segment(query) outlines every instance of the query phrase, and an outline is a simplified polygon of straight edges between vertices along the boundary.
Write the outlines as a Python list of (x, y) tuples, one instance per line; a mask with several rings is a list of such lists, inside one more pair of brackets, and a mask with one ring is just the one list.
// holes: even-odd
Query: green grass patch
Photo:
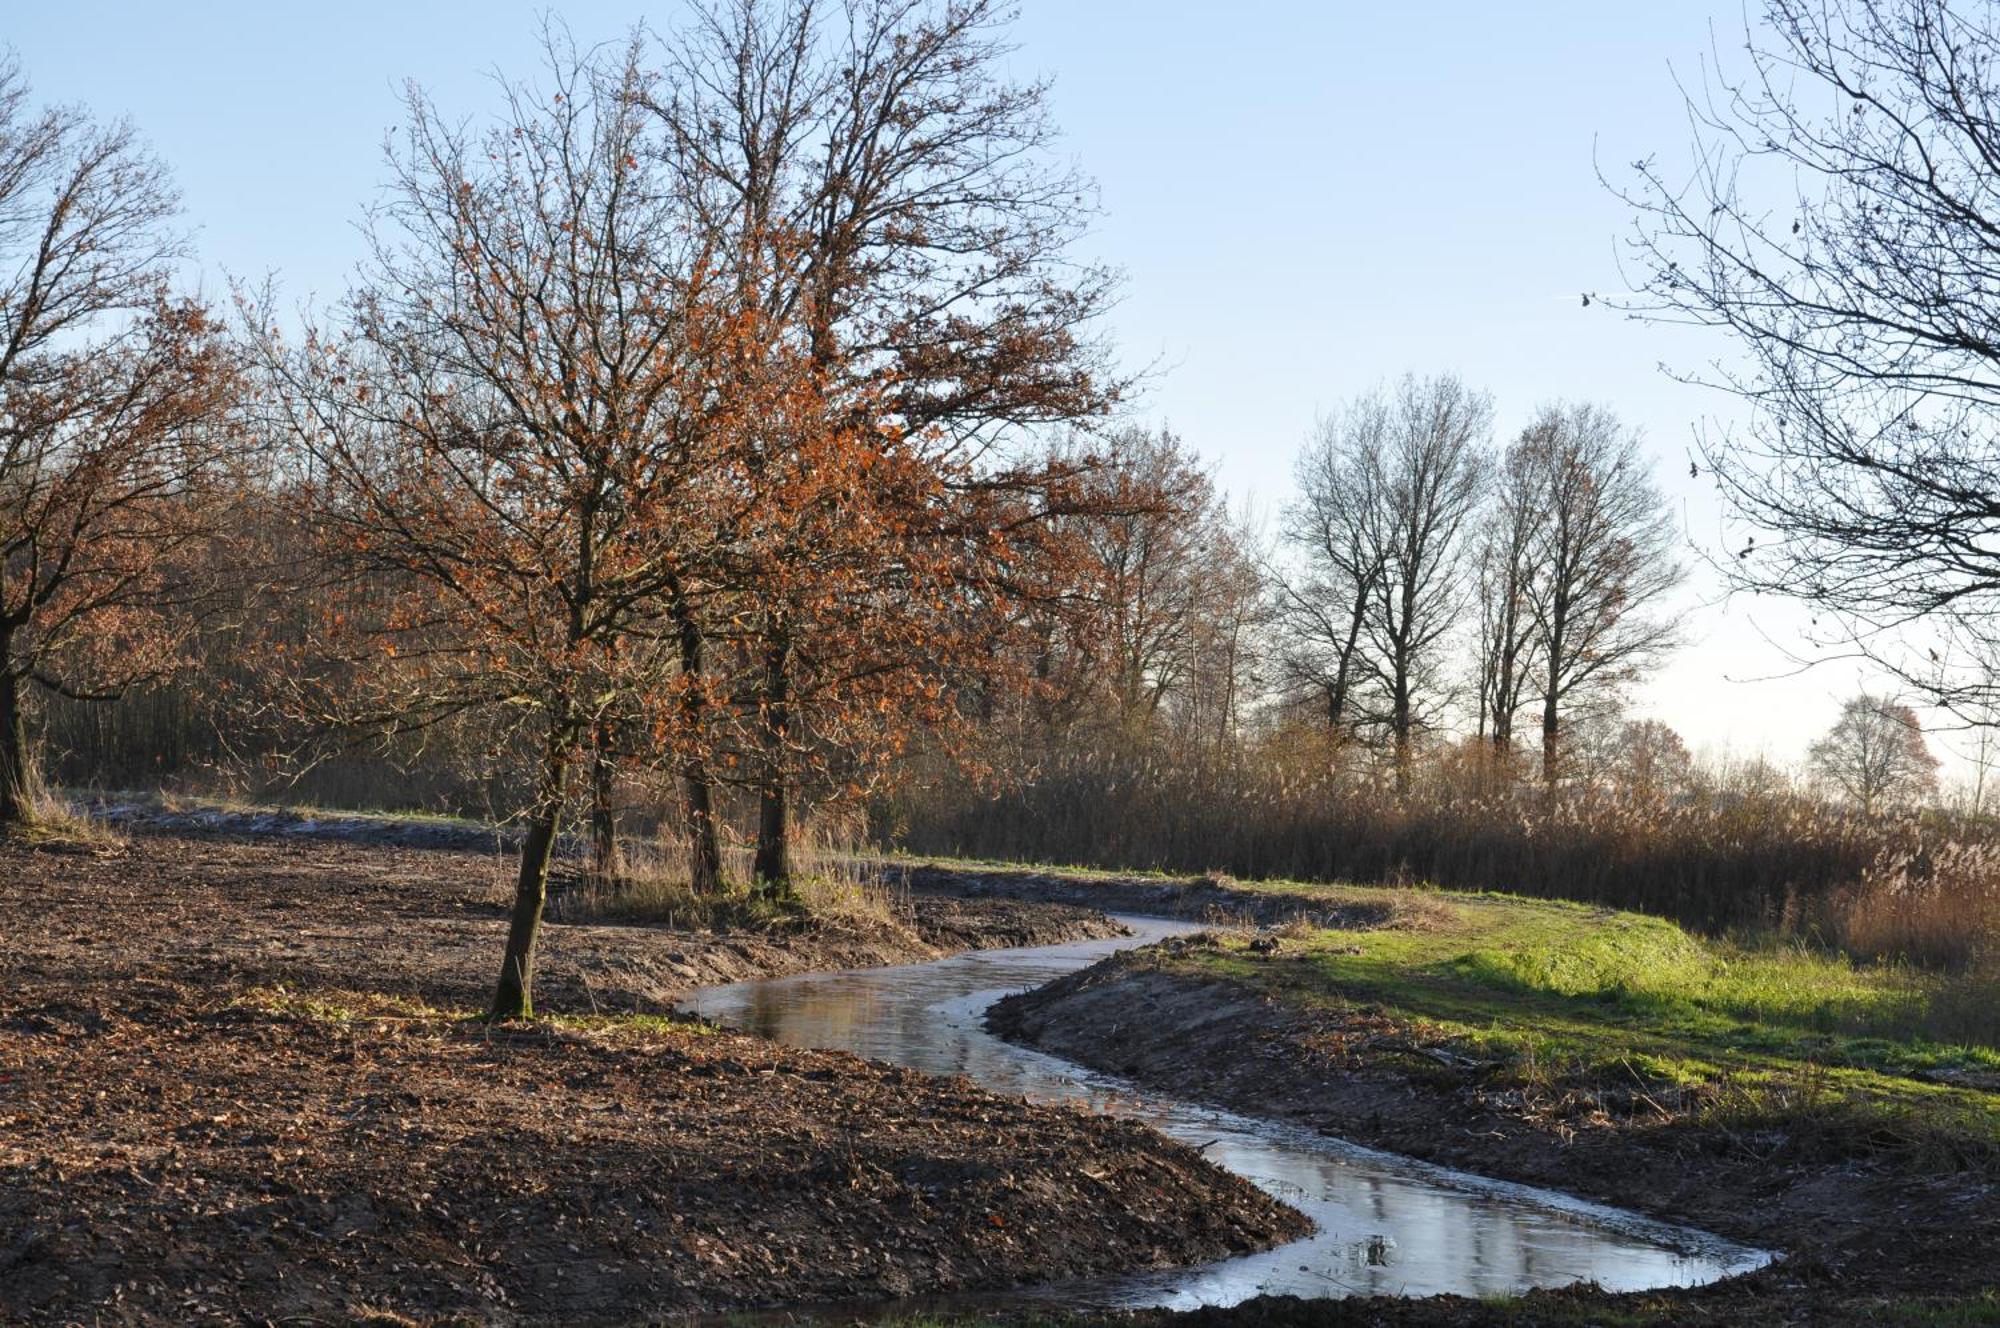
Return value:
[[(1258, 953), (1242, 937), (1168, 962), (1247, 984), (1284, 1002), (1325, 1012), (1372, 1008), (1412, 1027), (1422, 1039), (1480, 1063), (1495, 1080), (1585, 1112), (1605, 1102), (1628, 1114), (1782, 1135), (1785, 1146), (1811, 1152), (1897, 1154), (1923, 1169), (2000, 1168), (2000, 1010), (1971, 989), (1982, 975), (1941, 975), (1899, 965), (1867, 964), (1800, 944), (1697, 937), (1669, 921), (1605, 908), (1490, 894), (1400, 891), (1421, 906), (1390, 908), (1385, 926), (1359, 930), (1290, 928), (1276, 954)], [(1331, 906), (1383, 899), (1380, 888), (1286, 884), (1243, 888), (1308, 896)]]
[(1990, 1290), (1973, 1297), (1918, 1301), (1896, 1301), (1879, 1307), (1879, 1312), (1871, 1317), (1873, 1322), (1900, 1328), (1992, 1328), (2000, 1325), (2000, 1291)]

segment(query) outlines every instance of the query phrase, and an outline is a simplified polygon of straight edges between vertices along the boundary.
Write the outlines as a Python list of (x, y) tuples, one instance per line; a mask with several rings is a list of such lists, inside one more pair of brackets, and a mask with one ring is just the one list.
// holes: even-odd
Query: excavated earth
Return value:
[(1371, 1006), (1307, 1012), (1277, 1004), (1243, 984), (1174, 969), (1174, 954), (1213, 944), (1197, 934), (1110, 959), (994, 1005), (986, 1022), (997, 1034), (1183, 1098), (1301, 1124), (1331, 1135), (1476, 1173), (1558, 1189), (1714, 1231), (1785, 1255), (1765, 1270), (1699, 1289), (1611, 1295), (1586, 1287), (1536, 1293), (1504, 1306), (1452, 1297), (1329, 1301), (1265, 1298), (1227, 1309), (1138, 1316), (1167, 1328), (1406, 1324), (1943, 1324), (2000, 1323), (2000, 1195), (1987, 1174), (1912, 1166), (1892, 1154), (1861, 1155), (1684, 1122), (1660, 1122), (1652, 1112), (1607, 1113), (1600, 1102), (1573, 1110), (1490, 1087), (1479, 1067), (1426, 1055), (1426, 1038)]
[(970, 1084), (627, 1012), (658, 1010), (689, 987), (767, 974), (916, 960), (966, 946), (1046, 943), (1115, 932), (1101, 914), (1060, 905), (915, 895), (885, 915), (729, 935), (632, 926), (550, 926), (539, 984), (542, 1007), (569, 1017), (498, 1029), (461, 1017), (485, 997), (504, 928), (505, 859), (473, 852), (301, 840), (277, 843), (139, 834), (125, 842), (45, 847), (0, 843), (0, 1009), (0, 1321), (26, 1323), (628, 1323), (678, 1313), (990, 1288), (1036, 1279), (1199, 1262), (1299, 1235), (1304, 1219), (1193, 1153), (1131, 1123), (997, 1097)]

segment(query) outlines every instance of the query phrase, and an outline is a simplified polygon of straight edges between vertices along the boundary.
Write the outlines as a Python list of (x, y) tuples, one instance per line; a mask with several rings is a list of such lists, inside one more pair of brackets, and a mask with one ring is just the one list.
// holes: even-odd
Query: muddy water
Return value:
[(995, 1092), (1082, 1105), (1139, 1119), (1291, 1203), (1314, 1220), (1317, 1234), (1271, 1251), (1197, 1267), (1033, 1288), (1022, 1296), (1093, 1308), (1228, 1305), (1264, 1293), (1324, 1297), (1356, 1295), (1506, 1294), (1588, 1280), (1614, 1290), (1695, 1284), (1756, 1267), (1767, 1256), (1712, 1237), (1545, 1191), (1481, 1180), (1280, 1125), (1173, 1100), (991, 1036), (981, 1026), (982, 1013), (999, 995), (1041, 985), (1118, 950), (1193, 928), (1157, 919), (1126, 918), (1132, 937), (1048, 947), (972, 953), (926, 964), (749, 982), (699, 991), (683, 1007), (736, 1027), (796, 1045), (843, 1050), (936, 1073), (962, 1073)]

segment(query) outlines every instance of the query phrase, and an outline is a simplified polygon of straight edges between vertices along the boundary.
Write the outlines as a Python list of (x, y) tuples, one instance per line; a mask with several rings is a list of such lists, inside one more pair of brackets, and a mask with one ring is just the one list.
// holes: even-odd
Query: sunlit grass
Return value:
[[(1668, 921), (1598, 907), (1488, 894), (1402, 892), (1427, 902), (1423, 925), (1345, 929), (1287, 928), (1274, 954), (1239, 935), (1159, 961), (1243, 983), (1296, 1008), (1325, 1015), (1376, 1010), (1404, 1024), (1416, 1040), (1481, 1069), (1489, 1083), (1574, 1107), (1617, 1099), (1626, 1110), (1747, 1131), (1778, 1131), (1794, 1147), (1900, 1153), (1912, 1166), (2000, 1168), (2000, 1009), (1989, 1003), (1970, 1018), (1966, 990), (1979, 974), (1941, 975), (1897, 964), (1867, 964), (1801, 944), (1701, 938)], [(1383, 894), (1378, 888), (1284, 886), (1333, 906)]]

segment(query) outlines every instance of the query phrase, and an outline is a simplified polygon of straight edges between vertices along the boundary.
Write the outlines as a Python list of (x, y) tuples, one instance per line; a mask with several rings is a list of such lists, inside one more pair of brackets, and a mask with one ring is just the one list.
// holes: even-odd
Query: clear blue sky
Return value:
[[(1215, 464), (1225, 487), (1269, 513), (1284, 501), (1292, 455), (1317, 415), (1351, 393), (1405, 370), (1452, 370), (1495, 394), (1503, 435), (1552, 397), (1602, 398), (1645, 431), (1692, 539), (1713, 544), (1721, 517), (1707, 482), (1687, 480), (1687, 453), (1699, 422), (1730, 410), (1728, 401), (1671, 382), (1659, 364), (1696, 365), (1719, 349), (1684, 331), (1636, 324), (1579, 296), (1623, 289), (1614, 259), (1626, 212), (1598, 182), (1638, 156), (1684, 157), (1688, 135), (1673, 70), (1695, 79), (1712, 46), (1739, 48), (1744, 10), (1709, 0), (1378, 3), (1239, 0), (1237, 4), (1022, 0), (1016, 68), (1055, 76), (1054, 111), (1072, 153), (1101, 184), (1105, 213), (1090, 246), (1130, 276), (1113, 331), (1129, 363), (1161, 367), (1141, 412), (1170, 423)], [(3, 30), (41, 95), (131, 117), (178, 173), (212, 293), (230, 276), (279, 275), (289, 296), (338, 294), (360, 250), (353, 222), (381, 182), (380, 146), (405, 79), (417, 79), (448, 109), (477, 115), (494, 104), (488, 72), (532, 73), (537, 6), (462, 0), (353, 0), (339, 5), (206, 0), (69, 0), (16, 7)], [(1778, 683), (1750, 681), (1786, 667), (1764, 636), (1788, 640), (1799, 619), (1789, 605), (1722, 604), (1700, 572), (1683, 605), (1693, 645), (1637, 701), (1701, 746), (1794, 759), (1860, 679), (1847, 664)], [(670, 26), (679, 4), (572, 0), (552, 6), (581, 40), (616, 39), (636, 20)]]

